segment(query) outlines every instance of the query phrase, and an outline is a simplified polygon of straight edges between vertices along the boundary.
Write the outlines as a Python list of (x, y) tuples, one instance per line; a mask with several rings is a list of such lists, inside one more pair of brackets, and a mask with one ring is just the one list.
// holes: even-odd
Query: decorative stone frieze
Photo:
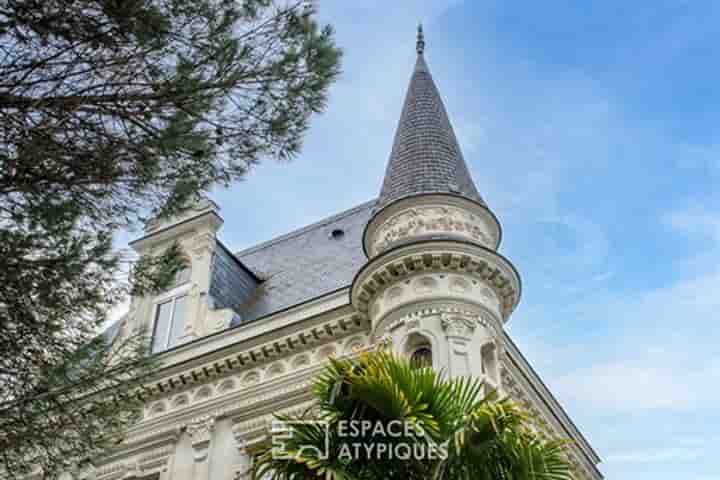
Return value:
[(476, 322), (464, 315), (455, 315), (447, 313), (441, 313), (440, 317), (441, 323), (443, 329), (449, 337), (467, 338), (471, 337), (476, 327)]
[(404, 199), (388, 206), (371, 219), (365, 234), (364, 243), (368, 257), (372, 258), (397, 245), (426, 238), (456, 238), (475, 243), (493, 250), (497, 249), (500, 239), (500, 227), (495, 217), (486, 207), (468, 199), (452, 195), (434, 194)]
[[(317, 347), (325, 348), (327, 344), (355, 335), (367, 329), (367, 322), (359, 314), (347, 318), (343, 317), (290, 334), (251, 346), (231, 349), (225, 356), (216, 356), (206, 362), (201, 362), (185, 369), (150, 382), (143, 388), (143, 394), (149, 399), (164, 396), (173, 391), (184, 390), (191, 387), (220, 379), (237, 372), (250, 371), (254, 367), (262, 367), (268, 364)], [(262, 374), (248, 374), (240, 378), (242, 385), (248, 385), (261, 381)], [(153, 413), (154, 416), (168, 409), (164, 409)]]
[(448, 324), (456, 319), (462, 319), (462, 322), (467, 324), (472, 333), (478, 325), (489, 331), (493, 332), (493, 335), (497, 335), (500, 330), (499, 324), (490, 316), (484, 316), (472, 310), (451, 305), (437, 304), (431, 304), (410, 312), (394, 321), (379, 323), (374, 331), (375, 337), (388, 335), (403, 327), (406, 329), (414, 329), (419, 327), (425, 323), (425, 319), (431, 317), (435, 317), (439, 318), (444, 330), (443, 319)]
[(373, 254), (381, 253), (397, 243), (411, 237), (445, 234), (450, 233), (463, 238), (468, 238), (490, 248), (494, 248), (495, 242), (491, 238), (483, 219), (469, 212), (458, 208), (442, 206), (423, 206), (407, 209), (395, 215), (378, 228), (375, 241), (370, 249)]
[(242, 447), (244, 451), (251, 453), (268, 441), (271, 424), (276, 415), (295, 417), (303, 414), (316, 405), (315, 400), (310, 400), (288, 407), (279, 409), (275, 411), (255, 416), (251, 419), (247, 420), (239, 421), (233, 426), (233, 432), (237, 440), (242, 438)]

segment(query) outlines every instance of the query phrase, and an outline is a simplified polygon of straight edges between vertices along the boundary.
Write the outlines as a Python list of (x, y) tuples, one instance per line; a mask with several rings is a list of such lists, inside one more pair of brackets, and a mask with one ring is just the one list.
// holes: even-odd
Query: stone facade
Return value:
[[(181, 342), (158, 355), (161, 366), (145, 387), (146, 404), (141, 422), (132, 427), (114, 453), (80, 476), (102, 480), (155, 477), (164, 480), (226, 480), (246, 478), (255, 450), (269, 439), (269, 425), (274, 414), (298, 412), (312, 405), (309, 386), (330, 356), (350, 356), (383, 345), (402, 355), (424, 354), (434, 367), (454, 376), (473, 376), (525, 405), (534, 414), (535, 426), (553, 436), (571, 439), (570, 456), (578, 479), (602, 479), (596, 465), (600, 460), (503, 329), (521, 296), (520, 276), (511, 263), (497, 251), (501, 238), (500, 224), (479, 195), (467, 169), (440, 98), (422, 54), (424, 43), (418, 45), (419, 56), (379, 199), (233, 257), (216, 239), (221, 222), (217, 206), (208, 201), (163, 225), (152, 225), (146, 236), (132, 244), (141, 253), (159, 252), (176, 240), (187, 253), (191, 270), (189, 284), (177, 288), (190, 297)], [(153, 324), (158, 298), (135, 298), (120, 335)], [(317, 248), (317, 255), (307, 255), (306, 248)], [(262, 305), (264, 315), (255, 314)]]

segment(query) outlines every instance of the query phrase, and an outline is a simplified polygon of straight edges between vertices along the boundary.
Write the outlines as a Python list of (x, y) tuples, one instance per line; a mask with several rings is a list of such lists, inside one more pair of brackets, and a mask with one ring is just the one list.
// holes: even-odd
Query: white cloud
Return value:
[(575, 309), (596, 313), (590, 316), (590, 320), (606, 322), (608, 332), (600, 343), (593, 337), (585, 338), (586, 343), (570, 350), (560, 348), (556, 353), (556, 365), (566, 366), (576, 364), (578, 358), (590, 359), (588, 353), (578, 356), (578, 349), (596, 355), (595, 363), (565, 373), (555, 372), (556, 376), (552, 382), (560, 398), (571, 400), (583, 410), (602, 409), (627, 412), (641, 412), (658, 409), (683, 410), (698, 408), (710, 408), (720, 400), (720, 345), (716, 342), (720, 329), (720, 270), (676, 281), (667, 286), (636, 294), (625, 292), (616, 297), (603, 295), (591, 302), (577, 304)]
[(706, 207), (698, 205), (694, 205), (688, 209), (671, 213), (663, 217), (663, 222), (672, 229), (681, 233), (692, 235), (698, 235), (702, 237), (709, 238), (720, 245), (720, 214), (715, 210), (711, 210)]
[(656, 363), (657, 359), (646, 362), (637, 362), (633, 363), (622, 361), (601, 364), (574, 372), (573, 374), (561, 377), (554, 382), (558, 393), (563, 398), (568, 398), (581, 403), (584, 408), (592, 408), (628, 411), (658, 409), (687, 409), (697, 404), (697, 386), (690, 383), (694, 379), (688, 378), (684, 369), (666, 365), (662, 366)]
[(610, 454), (606, 457), (606, 461), (610, 463), (658, 463), (696, 460), (702, 456), (703, 451), (696, 448), (665, 448), (663, 449), (652, 449)]

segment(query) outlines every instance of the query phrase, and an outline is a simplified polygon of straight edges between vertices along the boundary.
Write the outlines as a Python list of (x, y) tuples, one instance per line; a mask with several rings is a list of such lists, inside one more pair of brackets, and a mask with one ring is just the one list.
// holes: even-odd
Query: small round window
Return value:
[(344, 230), (337, 228), (338, 229), (333, 229), (330, 234), (330, 238), (338, 240), (339, 239), (343, 238), (345, 233)]

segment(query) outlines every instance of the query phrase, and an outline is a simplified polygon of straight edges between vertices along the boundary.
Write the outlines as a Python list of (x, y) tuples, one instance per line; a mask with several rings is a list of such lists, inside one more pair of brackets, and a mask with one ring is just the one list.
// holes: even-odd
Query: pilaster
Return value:
[(210, 468), (209, 457), (212, 444), (212, 436), (215, 424), (215, 417), (210, 417), (192, 423), (187, 426), (187, 432), (190, 438), (194, 454), (194, 467), (193, 480), (209, 480), (209, 472)]

